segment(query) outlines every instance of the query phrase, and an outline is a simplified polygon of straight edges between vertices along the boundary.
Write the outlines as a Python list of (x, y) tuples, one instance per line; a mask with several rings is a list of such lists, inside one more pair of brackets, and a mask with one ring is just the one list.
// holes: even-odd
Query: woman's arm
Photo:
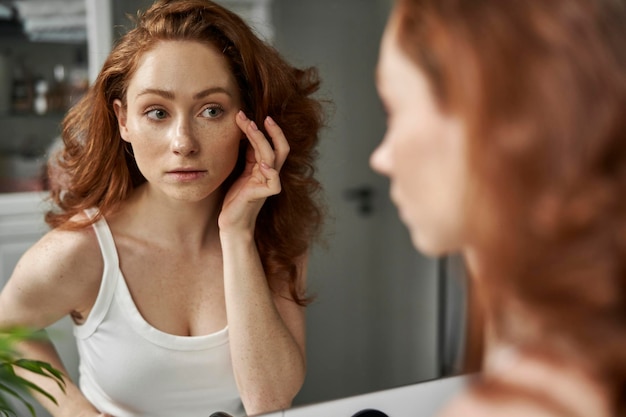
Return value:
[[(9, 328), (15, 326), (23, 326), (35, 329), (43, 329), (69, 314), (85, 315), (97, 296), (102, 269), (102, 262), (96, 245), (94, 253), (95, 237), (89, 235), (89, 231), (73, 232), (64, 232), (53, 230), (47, 234), (23, 255), (6, 285), (0, 294), (0, 328)], [(24, 370), (15, 370), (23, 377), (35, 383), (53, 396), (59, 405), (55, 405), (48, 398), (36, 393), (32, 394), (54, 417), (76, 417), (101, 415), (86, 399), (75, 384), (70, 379), (52, 343), (40, 340), (24, 342), (18, 346), (21, 357), (45, 361), (65, 374), (65, 393), (59, 388), (54, 380), (34, 374)]]
[[(281, 191), (279, 172), (289, 152), (289, 145), (280, 128), (269, 117), (265, 122), (265, 128), (271, 136), (273, 147), (252, 121), (248, 120), (243, 113), (238, 113), (237, 123), (246, 135), (250, 143), (246, 157), (246, 167), (242, 175), (228, 190), (219, 219), (220, 236), (223, 254), (225, 295), (232, 358), (236, 381), (247, 413), (251, 415), (287, 408), (303, 384), (305, 373), (305, 327), (304, 308), (292, 301), (287, 288), (274, 288), (274, 293), (269, 287), (254, 239), (256, 218), (267, 197), (277, 194)], [(305, 263), (302, 259), (299, 266), (300, 289), (304, 287), (305, 277)]]
[(46, 397), (36, 392), (31, 392), (32, 396), (55, 417), (83, 417), (106, 416), (95, 409), (91, 403), (85, 398), (80, 390), (71, 380), (53, 344), (49, 341), (30, 341), (19, 344), (19, 350), (22, 357), (44, 361), (50, 364), (55, 368), (64, 374), (64, 393), (52, 379), (40, 376), (21, 369), (16, 369), (16, 373), (22, 377), (32, 382), (53, 396), (58, 403), (55, 404)]
[[(250, 415), (287, 408), (303, 384), (306, 366), (305, 353), (305, 326), (304, 309), (293, 301), (280, 296), (290, 297), (288, 291), (285, 287), (279, 296), (270, 291), (253, 239), (240, 239), (235, 236), (224, 236), (222, 240), (224, 261), (225, 294), (233, 365), (236, 379), (246, 411)], [(304, 266), (299, 270), (304, 271)]]

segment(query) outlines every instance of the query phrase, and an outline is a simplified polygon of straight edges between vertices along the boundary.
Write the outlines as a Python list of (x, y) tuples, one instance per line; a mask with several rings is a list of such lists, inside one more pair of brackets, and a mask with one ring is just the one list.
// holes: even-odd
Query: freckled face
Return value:
[(146, 179), (151, 190), (178, 200), (199, 201), (216, 191), (233, 170), (238, 156), (239, 144), (243, 134), (236, 124), (235, 116), (241, 106), (238, 87), (225, 58), (214, 48), (201, 43), (185, 41), (162, 41), (142, 57), (128, 87), (125, 108), (120, 100), (116, 100), (114, 105), (122, 138), (131, 144), (138, 167)]
[(370, 165), (377, 171), (389, 177), (391, 181), (391, 197), (398, 208), (402, 219), (409, 229), (416, 248), (429, 255), (437, 255), (461, 249), (464, 242), (464, 227), (465, 217), (464, 196), (466, 183), (465, 154), (464, 146), (465, 138), (462, 124), (458, 119), (440, 112), (425, 75), (400, 49), (396, 41), (397, 24), (393, 16), (383, 37), (377, 71), (377, 87), (388, 114), (388, 127), (383, 141), (371, 156)]

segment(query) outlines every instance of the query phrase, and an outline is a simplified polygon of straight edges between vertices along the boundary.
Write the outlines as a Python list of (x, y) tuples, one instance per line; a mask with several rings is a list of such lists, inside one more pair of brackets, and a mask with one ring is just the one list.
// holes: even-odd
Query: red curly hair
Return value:
[[(265, 116), (270, 115), (280, 125), (290, 145), (290, 153), (281, 170), (282, 193), (267, 199), (257, 219), (255, 238), (269, 283), (288, 282), (292, 298), (303, 306), (309, 301), (298, 286), (298, 261), (306, 252), (321, 228), (323, 211), (320, 199), (321, 186), (315, 177), (316, 147), (324, 120), (322, 103), (313, 97), (320, 83), (316, 68), (299, 69), (288, 64), (275, 49), (257, 37), (245, 22), (234, 13), (208, 0), (184, 0), (179, 1), (158, 1), (145, 12), (138, 12), (136, 26), (117, 42), (94, 83), (79, 103), (68, 112), (62, 125), (63, 151), (48, 164), (51, 175), (51, 198), (57, 207), (46, 214), (46, 220), (51, 227), (74, 229), (85, 227), (112, 212), (130, 195), (134, 188), (146, 181), (138, 169), (127, 144), (121, 138), (113, 108), (113, 100), (120, 99), (124, 104), (128, 86), (142, 56), (159, 42), (169, 40), (188, 40), (212, 45), (224, 54), (238, 83), (245, 113), (262, 129)], [(71, 220), (75, 215), (90, 207), (99, 207), (98, 217), (82, 222)], [(232, 177), (236, 177), (243, 169), (243, 153)]]
[[(514, 1), (492, 0), (398, 0), (396, 10), (399, 21), (398, 41), (402, 49), (426, 75), (442, 110), (461, 116), (467, 128), (470, 181), (470, 216), (478, 250), (490, 261), (477, 281), (488, 320), (498, 337), (551, 360), (558, 358), (581, 368), (602, 386), (616, 416), (626, 417), (626, 2), (611, 0), (530, 0)], [(520, 312), (539, 329), (532, 334), (520, 334), (511, 321)]]

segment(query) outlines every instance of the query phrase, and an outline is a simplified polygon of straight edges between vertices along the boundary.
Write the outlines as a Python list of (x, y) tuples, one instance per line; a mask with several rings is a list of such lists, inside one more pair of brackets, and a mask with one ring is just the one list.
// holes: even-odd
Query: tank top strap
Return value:
[[(83, 324), (74, 326), (74, 333), (77, 338), (85, 338), (89, 337), (103, 320), (109, 310), (120, 277), (119, 260), (113, 236), (104, 216), (92, 225), (98, 241), (103, 260), (103, 269), (102, 278), (98, 294), (95, 302), (86, 320)], [(92, 218), (99, 212), (96, 208), (84, 210), (88, 217)]]

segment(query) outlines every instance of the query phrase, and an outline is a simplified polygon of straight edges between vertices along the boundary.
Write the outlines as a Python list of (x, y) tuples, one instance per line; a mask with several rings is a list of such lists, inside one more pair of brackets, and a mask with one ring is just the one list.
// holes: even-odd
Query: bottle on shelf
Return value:
[(48, 106), (50, 112), (63, 112), (67, 110), (69, 106), (69, 95), (67, 79), (67, 72), (64, 65), (60, 64), (54, 65), (53, 74), (53, 81), (48, 94)]
[(33, 102), (33, 109), (35, 114), (40, 115), (45, 115), (48, 111), (48, 93), (49, 89), (48, 85), (48, 81), (40, 77), (35, 83), (35, 87), (34, 88), (35, 92), (35, 96)]
[(27, 113), (32, 112), (34, 95), (32, 77), (31, 75), (22, 62), (18, 60), (14, 66), (12, 93), (12, 110), (16, 113)]

